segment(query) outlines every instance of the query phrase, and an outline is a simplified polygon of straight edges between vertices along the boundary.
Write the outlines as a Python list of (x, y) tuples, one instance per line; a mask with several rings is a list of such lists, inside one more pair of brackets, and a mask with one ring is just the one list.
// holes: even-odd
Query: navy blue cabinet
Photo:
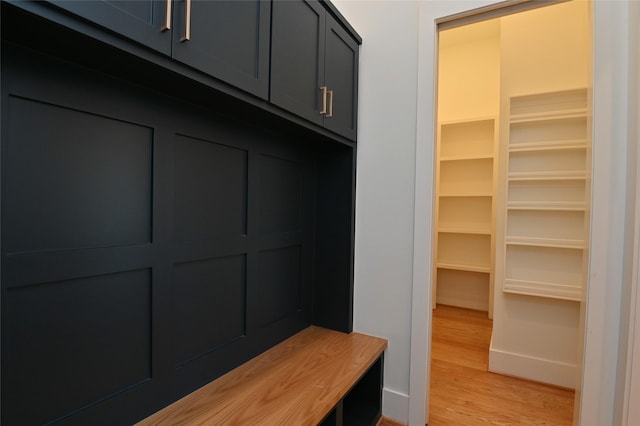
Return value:
[(171, 28), (172, 0), (135, 0), (129, 1), (115, 0), (101, 0), (97, 1), (83, 0), (74, 1), (62, 0), (50, 0), (49, 2), (57, 7), (89, 21), (167, 55), (171, 55), (171, 40), (170, 33), (166, 31)]
[(291, 112), (320, 125), (351, 140), (356, 140), (357, 105), (358, 41), (349, 34), (322, 4), (314, 0), (293, 0), (291, 1), (275, 1), (273, 5), (272, 53), (271, 66), (271, 102)]
[(53, 5), (143, 45), (151, 48), (185, 64), (263, 99), (267, 99), (269, 82), (268, 75), (269, 52), (270, 14), (271, 1), (265, 0), (222, 1), (192, 0), (78, 1), (50, 0)]

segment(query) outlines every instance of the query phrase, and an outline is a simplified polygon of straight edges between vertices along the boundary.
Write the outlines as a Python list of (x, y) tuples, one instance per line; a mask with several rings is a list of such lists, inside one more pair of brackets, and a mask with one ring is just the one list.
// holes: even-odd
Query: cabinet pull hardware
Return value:
[(320, 112), (321, 115), (325, 115), (327, 112), (327, 87), (325, 86), (320, 87), (320, 89), (321, 91), (322, 89), (322, 109)]
[(185, 17), (186, 15), (185, 24), (185, 32), (184, 36), (179, 40), (182, 42), (189, 41), (190, 39), (191, 27), (191, 0), (185, 0)]
[(166, 0), (166, 11), (165, 9), (166, 14), (165, 18), (165, 22), (161, 30), (163, 32), (171, 29), (171, 17), (172, 1), (174, 0)]
[(332, 117), (333, 115), (333, 90), (328, 90), (329, 100), (329, 110), (327, 114), (326, 113), (326, 117)]

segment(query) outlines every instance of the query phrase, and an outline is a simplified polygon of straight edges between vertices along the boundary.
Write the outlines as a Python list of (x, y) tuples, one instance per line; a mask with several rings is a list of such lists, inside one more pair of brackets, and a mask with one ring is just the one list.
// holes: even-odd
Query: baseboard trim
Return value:
[(565, 388), (571, 389), (575, 389), (577, 376), (577, 366), (570, 364), (514, 353), (493, 349), (493, 341), (489, 355), (489, 371), (496, 373), (512, 376)]
[(458, 297), (450, 296), (439, 296), (436, 303), (438, 304), (457, 307), (488, 312), (488, 304), (484, 302), (470, 299), (463, 299)]
[(409, 406), (409, 395), (404, 394), (384, 387), (383, 391), (382, 414), (385, 418), (393, 420), (401, 424), (408, 424)]

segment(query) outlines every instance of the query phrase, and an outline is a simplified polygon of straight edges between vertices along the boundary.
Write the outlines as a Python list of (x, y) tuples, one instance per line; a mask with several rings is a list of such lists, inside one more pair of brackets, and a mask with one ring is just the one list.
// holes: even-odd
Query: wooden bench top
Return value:
[(346, 334), (332, 330), (311, 326), (201, 388), (141, 421), (138, 425), (221, 425), (226, 424), (249, 425), (317, 425), (325, 417), (384, 351), (387, 345), (386, 340), (357, 333)]

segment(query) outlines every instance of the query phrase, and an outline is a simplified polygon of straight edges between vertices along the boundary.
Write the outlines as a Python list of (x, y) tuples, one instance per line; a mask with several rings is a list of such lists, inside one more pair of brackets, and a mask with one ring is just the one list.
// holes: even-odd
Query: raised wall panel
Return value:
[(174, 273), (172, 289), (173, 310), (175, 321), (175, 331), (176, 365), (182, 365), (197, 357), (212, 351), (241, 337), (246, 334), (246, 259), (244, 255), (237, 255), (178, 264), (174, 266)]
[(3, 392), (3, 416), (7, 419), (19, 419), (22, 424), (41, 424), (50, 422), (130, 389), (152, 378), (151, 298), (151, 273), (148, 269), (39, 284), (9, 289), (4, 295), (3, 354), (2, 370), (3, 388), (11, 390)]
[(258, 299), (262, 305), (258, 317), (258, 326), (265, 326), (293, 314), (302, 309), (302, 302), (304, 279), (301, 272), (302, 256), (301, 247), (286, 247), (288, 248), (277, 249), (261, 252), (259, 262), (260, 278), (258, 286)]
[(194, 240), (241, 236), (247, 233), (247, 168), (248, 154), (245, 150), (212, 141), (178, 135), (175, 144), (175, 214), (174, 235), (177, 240)]
[(150, 128), (128, 122), (38, 101), (11, 96), (8, 103), (7, 158), (8, 162), (5, 171), (5, 248), (10, 252), (18, 252), (120, 246), (147, 243), (151, 241), (151, 199), (153, 132)]
[(268, 233), (296, 232), (301, 230), (303, 208), (302, 204), (303, 172), (301, 165), (293, 161), (263, 154), (260, 158), (260, 222), (261, 232)]

